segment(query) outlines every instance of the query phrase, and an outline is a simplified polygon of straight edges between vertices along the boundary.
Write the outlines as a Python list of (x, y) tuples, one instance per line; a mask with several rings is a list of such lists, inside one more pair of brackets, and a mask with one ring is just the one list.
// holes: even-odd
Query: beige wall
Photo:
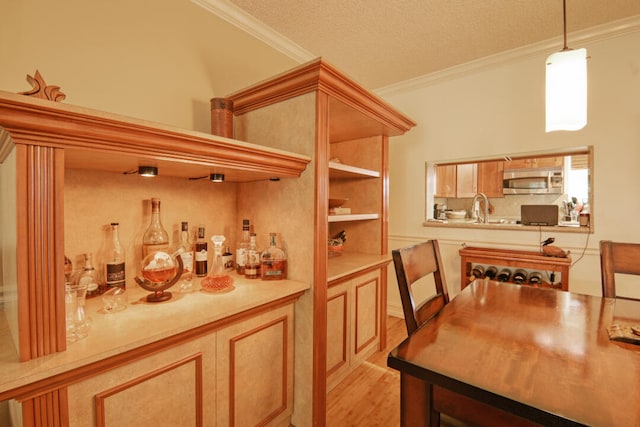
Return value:
[[(545, 59), (549, 52), (535, 55), (440, 80), (434, 80), (421, 88), (386, 94), (385, 98), (418, 122), (418, 126), (402, 137), (392, 138), (390, 145), (390, 249), (428, 238), (440, 239), (450, 289), (454, 294), (459, 290), (460, 280), (458, 251), (462, 244), (481, 246), (510, 247), (527, 250), (538, 250), (540, 241), (552, 235), (556, 238), (555, 244), (571, 251), (575, 263), (586, 247), (584, 257), (571, 269), (570, 291), (600, 295), (600, 279), (598, 241), (604, 239), (640, 242), (639, 212), (640, 208), (640, 191), (636, 188), (640, 180), (640, 51), (640, 31), (586, 45), (590, 59), (588, 63), (588, 125), (581, 131), (545, 133), (544, 100)], [(595, 183), (593, 208), (596, 224), (595, 233), (589, 236), (582, 234), (525, 232), (430, 228), (422, 225), (425, 218), (425, 162), (572, 147), (593, 145), (595, 154), (594, 177)], [(389, 296), (391, 311), (396, 312), (400, 306), (393, 269), (391, 269)]]
[(48, 84), (58, 85), (67, 96), (66, 103), (206, 132), (210, 130), (209, 100), (240, 89), (297, 65), (291, 60), (188, 0), (160, 0), (152, 2), (140, 0), (116, 0), (105, 2), (90, 2), (79, 0), (64, 0), (57, 2), (41, 0), (1, 0), (2, 24), (0, 28), (0, 89), (12, 92), (22, 92), (30, 89), (25, 77), (38, 69)]

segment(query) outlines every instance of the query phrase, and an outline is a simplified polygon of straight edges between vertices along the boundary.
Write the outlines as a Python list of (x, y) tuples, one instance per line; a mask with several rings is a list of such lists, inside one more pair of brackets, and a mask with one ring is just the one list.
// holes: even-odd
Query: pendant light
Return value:
[(587, 78), (586, 49), (571, 49), (567, 47), (566, 10), (566, 0), (563, 0), (564, 46), (562, 51), (551, 54), (546, 61), (546, 132), (561, 130), (567, 130), (571, 131), (581, 129), (587, 124)]

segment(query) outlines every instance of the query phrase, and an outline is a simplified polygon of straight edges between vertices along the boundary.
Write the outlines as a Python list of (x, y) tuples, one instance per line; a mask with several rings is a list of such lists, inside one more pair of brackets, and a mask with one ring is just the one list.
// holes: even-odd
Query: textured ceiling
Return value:
[[(438, 71), (498, 53), (563, 36), (562, 0), (309, 0), (227, 0), (231, 3), (316, 57), (321, 56), (367, 87), (378, 88)], [(640, 0), (567, 0), (567, 29), (569, 33), (633, 16), (640, 16)], [(568, 45), (572, 47), (570, 33)]]

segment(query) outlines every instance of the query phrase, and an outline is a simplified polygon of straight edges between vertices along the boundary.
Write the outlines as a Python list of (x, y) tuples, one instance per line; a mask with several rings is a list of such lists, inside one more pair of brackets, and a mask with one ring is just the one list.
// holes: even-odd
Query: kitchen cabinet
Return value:
[(376, 270), (356, 277), (352, 279), (330, 284), (328, 291), (327, 310), (327, 341), (328, 345), (327, 360), (327, 389), (331, 389), (335, 386), (378, 348), (380, 338), (379, 319), (385, 307), (381, 306), (380, 271)]
[(504, 170), (519, 169), (542, 168), (562, 167), (564, 163), (564, 157), (560, 156), (552, 156), (550, 157), (534, 157), (517, 159), (507, 160), (504, 163)]
[(503, 170), (503, 161), (496, 161), (494, 162), (485, 162), (451, 165), (436, 165), (436, 197), (451, 198), (472, 198), (479, 192), (483, 192), (489, 197), (504, 197), (502, 190)]
[[(217, 221), (224, 220), (227, 231), (236, 220), (236, 186), (253, 187), (272, 182), (281, 183), (262, 204), (252, 200), (255, 215), (283, 231), (295, 234), (298, 225), (309, 220), (300, 215), (300, 224), (281, 217), (280, 212), (270, 211), (268, 205), (292, 181), (300, 178), (311, 157), (264, 146), (205, 134), (26, 96), (0, 92), (0, 176), (2, 180), (2, 205), (16, 208), (3, 210), (2, 239), (3, 253), (3, 295), (12, 297), (4, 303), (2, 316), (7, 323), (0, 336), (5, 356), (0, 364), (0, 400), (19, 397), (25, 425), (42, 425), (39, 419), (51, 419), (57, 426), (68, 413), (68, 386), (98, 376), (103, 371), (149, 357), (162, 349), (184, 343), (201, 334), (203, 328), (218, 328), (225, 320), (217, 318), (211, 323), (198, 317), (178, 333), (174, 328), (184, 320), (184, 313), (194, 316), (192, 306), (181, 308), (164, 331), (148, 312), (138, 318), (139, 325), (115, 328), (119, 321), (106, 322), (101, 337), (96, 323), (103, 318), (95, 315), (90, 336), (68, 347), (65, 335), (64, 272), (65, 252), (73, 238), (95, 241), (103, 236), (86, 232), (94, 218), (85, 212), (89, 197), (102, 197), (102, 202), (124, 215), (141, 210), (142, 200), (127, 200), (128, 185), (121, 182), (131, 176), (124, 173), (146, 164), (156, 165), (161, 173), (152, 184), (129, 184), (137, 188), (176, 194), (176, 205), (183, 209), (175, 215), (187, 212), (215, 212)], [(105, 402), (131, 402), (131, 392), (156, 390), (155, 382), (139, 379), (150, 377), (180, 381), (191, 368), (201, 364), (198, 357), (178, 367), (176, 358), (169, 355), (159, 363), (158, 372), (131, 365), (123, 375), (130, 380), (116, 386), (115, 395), (105, 395)], [(200, 209), (211, 201), (185, 199), (192, 191), (188, 184), (195, 177), (208, 176), (210, 172), (223, 173), (226, 177), (221, 202), (215, 209)], [(224, 313), (236, 320), (260, 306), (267, 307), (286, 296), (286, 280), (277, 287), (263, 284), (261, 292), (271, 289), (258, 302), (249, 303), (246, 297), (218, 310), (217, 315)], [(93, 180), (94, 187), (81, 187), (88, 199), (72, 197), (66, 181), (74, 178), (76, 182)], [(113, 336), (131, 327), (140, 335), (124, 348)], [(169, 312), (187, 300), (184, 296), (154, 307), (152, 313)], [(140, 251), (128, 251), (127, 262), (133, 275)], [(73, 215), (83, 221), (66, 223), (65, 218)], [(28, 376), (33, 383), (24, 383), (24, 372), (33, 372)], [(50, 365), (43, 367), (39, 359), (45, 356)], [(211, 302), (201, 316), (210, 316)], [(95, 355), (94, 359), (82, 356), (84, 351)]]
[[(307, 335), (313, 336), (313, 352), (314, 422), (323, 426), (325, 418), (328, 358), (333, 358), (328, 349), (326, 339), (329, 326), (328, 310), (339, 311), (337, 300), (330, 303), (328, 296), (328, 282), (368, 271), (373, 264), (379, 275), (379, 305), (386, 306), (386, 270), (390, 259), (387, 246), (388, 178), (388, 138), (408, 132), (416, 123), (367, 90), (366, 90), (322, 59), (317, 59), (273, 78), (227, 96), (233, 101), (236, 124), (236, 136), (244, 140), (260, 139), (261, 143), (311, 156), (313, 165), (302, 176), (292, 197), (312, 211), (315, 217), (299, 231), (307, 242), (294, 249), (305, 255), (304, 273), (313, 285), (313, 324)], [(347, 239), (341, 256), (328, 258), (327, 240), (344, 229)], [(345, 206), (351, 208), (352, 215), (329, 216), (328, 197), (349, 199)], [(385, 346), (385, 315), (375, 319), (380, 336), (376, 346)]]
[(435, 197), (449, 198), (453, 198), (457, 197), (457, 165), (436, 165), (435, 169), (436, 181), (436, 188)]
[(474, 163), (471, 164), (463, 164), (457, 165), (456, 178), (456, 198), (473, 198), (478, 191), (478, 165)]
[(504, 161), (488, 161), (478, 163), (477, 173), (478, 191), (484, 193), (488, 198), (504, 197), (503, 190), (503, 185)]

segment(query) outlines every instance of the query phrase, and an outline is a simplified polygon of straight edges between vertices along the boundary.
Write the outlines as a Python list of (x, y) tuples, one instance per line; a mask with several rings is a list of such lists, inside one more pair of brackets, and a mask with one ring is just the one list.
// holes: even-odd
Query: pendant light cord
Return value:
[(564, 40), (564, 44), (563, 51), (566, 51), (570, 49), (568, 49), (567, 36), (567, 29), (566, 8), (566, 0), (563, 0), (563, 22)]

